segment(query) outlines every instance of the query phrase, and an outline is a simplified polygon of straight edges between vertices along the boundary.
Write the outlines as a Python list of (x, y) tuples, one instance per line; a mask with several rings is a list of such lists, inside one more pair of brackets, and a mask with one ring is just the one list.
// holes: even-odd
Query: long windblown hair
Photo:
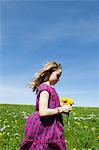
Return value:
[(56, 62), (48, 62), (37, 74), (32, 80), (30, 84), (30, 86), (33, 90), (33, 93), (41, 83), (48, 81), (50, 76), (52, 73), (53, 72), (57, 70), (57, 69), (61, 69), (62, 71), (62, 67), (61, 64), (60, 64)]

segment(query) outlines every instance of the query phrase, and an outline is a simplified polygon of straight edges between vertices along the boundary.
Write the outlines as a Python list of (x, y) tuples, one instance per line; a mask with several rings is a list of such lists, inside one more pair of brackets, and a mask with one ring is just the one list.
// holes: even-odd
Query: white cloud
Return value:
[(67, 97), (72, 98), (75, 102), (75, 106), (88, 106), (95, 107), (99, 107), (99, 100), (98, 102), (99, 96), (98, 91), (92, 90), (86, 90), (88, 91), (84, 90), (76, 90), (70, 89), (72, 90), (67, 90), (63, 89), (65, 90), (58, 90), (58, 92), (61, 98), (62, 97)]
[[(0, 88), (0, 103), (17, 104), (28, 104), (35, 105), (36, 97), (35, 93), (32, 92), (31, 89), (27, 88), (21, 88), (23, 87), (19, 88), (14, 86), (7, 86), (9, 85), (1, 87)], [(78, 90), (73, 89), (69, 90), (66, 89), (60, 90), (62, 88), (58, 86), (58, 88), (56, 88), (59, 95), (59, 97), (69, 97), (73, 99), (74, 99), (75, 103), (75, 106), (88, 106), (99, 107), (99, 101), (98, 103), (99, 96), (97, 92), (98, 91), (92, 90), (80, 90), (76, 89)]]
[(30, 90), (32, 89), (24, 88), (20, 88), (13, 86), (14, 87), (10, 86), (2, 86), (4, 87), (0, 87), (0, 103), (5, 103), (20, 104), (35, 104), (35, 100), (36, 100), (35, 94)]
[(78, 37), (77, 41), (78, 40), (80, 40), (79, 37), (80, 38), (84, 40), (84, 42), (85, 42), (87, 38), (87, 42), (94, 39), (94, 40), (98, 39), (98, 22), (97, 20), (95, 21), (81, 21), (74, 23), (76, 22), (72, 23), (72, 22), (70, 23), (66, 22), (58, 23), (48, 27), (47, 29), (41, 31), (41, 33), (40, 31), (38, 35), (36, 35), (37, 39), (39, 39), (43, 41), (43, 40), (52, 41), (55, 39), (55, 40), (59, 38), (65, 37), (66, 38), (75, 38), (75, 37), (77, 38)]
[[(28, 48), (28, 52), (31, 51), (35, 53), (38, 50), (42, 48), (42, 46), (48, 43), (53, 42), (64, 39), (72, 39), (83, 42), (84, 43), (92, 41), (92, 42), (98, 40), (99, 31), (98, 28), (98, 23), (96, 19), (96, 21), (92, 21), (93, 20), (89, 21), (85, 21), (73, 22), (67, 23), (69, 22), (58, 22), (50, 24), (45, 26), (45, 28), (40, 28), (36, 33), (32, 33), (30, 29), (30, 31), (28, 30), (23, 33), (22, 32), (22, 37), (20, 34), (20, 39), (21, 44), (24, 44), (25, 42), (25, 48)], [(9, 39), (6, 34), (6, 39)], [(25, 50), (24, 53), (26, 52)], [(9, 37), (9, 34), (8, 35)]]

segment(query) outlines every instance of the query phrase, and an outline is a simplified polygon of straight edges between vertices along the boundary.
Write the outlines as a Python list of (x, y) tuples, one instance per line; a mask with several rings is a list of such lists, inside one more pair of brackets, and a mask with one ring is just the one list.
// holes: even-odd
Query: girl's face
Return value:
[(51, 85), (54, 85), (58, 82), (61, 75), (62, 71), (61, 69), (57, 69), (56, 71), (52, 72), (52, 74), (50, 76), (49, 81)]

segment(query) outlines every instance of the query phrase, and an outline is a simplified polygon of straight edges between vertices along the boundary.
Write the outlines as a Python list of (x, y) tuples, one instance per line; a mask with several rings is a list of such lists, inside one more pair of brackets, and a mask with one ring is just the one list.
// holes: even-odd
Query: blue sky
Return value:
[(94, 1), (88, 2), (90, 1), (46, 1), (48, 2), (42, 1), (35, 2), (33, 1), (20, 1), (20, 2), (16, 0), (15, 2), (9, 1), (0, 1), (1, 5), (1, 9), (0, 13), (1, 19), (1, 24), (0, 53), (0, 59), (1, 57), (0, 66), (0, 103), (26, 104), (35, 104), (35, 93), (31, 92), (33, 91), (27, 87), (27, 83), (31, 81), (33, 76), (41, 69), (46, 62), (51, 61), (56, 61), (61, 63), (63, 67), (63, 73), (61, 77), (60, 82), (55, 86), (58, 92), (60, 97), (72, 97), (75, 101), (75, 106), (99, 106), (99, 93), (98, 95), (99, 87), (99, 74), (98, 70), (99, 62), (99, 56), (98, 52), (99, 46), (99, 9), (98, 11), (99, 2)]

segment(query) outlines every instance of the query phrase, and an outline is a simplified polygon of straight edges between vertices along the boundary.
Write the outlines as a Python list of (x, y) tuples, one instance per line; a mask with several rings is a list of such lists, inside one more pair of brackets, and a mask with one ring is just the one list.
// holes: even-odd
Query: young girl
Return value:
[(33, 90), (33, 92), (36, 91), (37, 98), (36, 99), (36, 112), (32, 113), (27, 120), (25, 127), (25, 134), (26, 136), (21, 145), (20, 150), (66, 150), (66, 145), (64, 137), (64, 129), (63, 124), (62, 113), (67, 112), (68, 112), (72, 109), (70, 105), (64, 106), (61, 107), (59, 97), (54, 87), (54, 85), (58, 82), (62, 72), (62, 68), (61, 65), (55, 62), (48, 62), (44, 67), (33, 80), (31, 86)]

